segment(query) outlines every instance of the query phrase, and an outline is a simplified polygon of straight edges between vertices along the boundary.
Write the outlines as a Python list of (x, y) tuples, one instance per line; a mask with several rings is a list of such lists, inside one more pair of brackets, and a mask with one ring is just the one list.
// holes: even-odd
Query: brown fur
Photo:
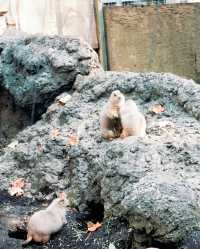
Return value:
[(120, 106), (123, 105), (124, 99), (124, 95), (118, 90), (112, 92), (108, 100), (108, 101), (104, 107), (102, 113), (101, 112), (100, 124), (101, 132), (103, 137), (107, 139), (112, 139), (120, 136), (121, 132), (122, 132), (122, 128), (120, 116)]

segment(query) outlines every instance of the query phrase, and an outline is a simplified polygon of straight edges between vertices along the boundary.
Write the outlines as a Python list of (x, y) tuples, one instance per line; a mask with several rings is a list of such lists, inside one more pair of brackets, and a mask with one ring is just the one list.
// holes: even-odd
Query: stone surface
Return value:
[(200, 248), (200, 232), (198, 231), (199, 232), (194, 232), (188, 235), (185, 240), (184, 243), (183, 247), (180, 248), (183, 249), (196, 249)]
[(76, 79), (77, 74), (87, 75), (101, 68), (96, 54), (86, 43), (75, 38), (42, 36), (32, 36), (10, 30), (0, 38), (0, 149), (4, 146), (9, 143), (12, 138), (21, 130), (28, 125), (32, 124), (39, 119), (41, 115), (55, 98), (57, 96), (64, 91), (70, 91)]
[(92, 70), (92, 66), (96, 64), (99, 65), (96, 53), (86, 43), (82, 42), (78, 39), (66, 37), (51, 36), (32, 36), (12, 31), (9, 31), (0, 38), (0, 77), (2, 80), (1, 85), (11, 93), (14, 98), (17, 105), (30, 110), (35, 107), (37, 113), (41, 114), (53, 99), (57, 95), (65, 90), (70, 90), (76, 78), (76, 74), (88, 75)]
[[(132, 248), (144, 248), (148, 246), (163, 248), (178, 248), (187, 234), (199, 229), (200, 221), (199, 205), (200, 187), (199, 167), (200, 163), (199, 151), (200, 131), (199, 125), (200, 113), (200, 86), (195, 83), (170, 74), (159, 74), (153, 73), (145, 74), (108, 72), (84, 77), (79, 75), (74, 85), (71, 99), (63, 105), (57, 102), (51, 105), (40, 121), (19, 133), (16, 138), (18, 144), (14, 149), (11, 145), (5, 149), (0, 159), (1, 189), (7, 190), (11, 180), (18, 177), (26, 178), (25, 195), (42, 201), (46, 197), (51, 198), (55, 191), (65, 190), (69, 192), (70, 199), (75, 207), (82, 211), (92, 207), (94, 213), (96, 205), (104, 205), (105, 223), (112, 217), (123, 217), (128, 220), (130, 228), (134, 230), (132, 239), (133, 243)], [(147, 136), (143, 138), (130, 137), (125, 139), (116, 139), (112, 141), (106, 141), (101, 136), (99, 128), (99, 114), (108, 97), (112, 91), (117, 89), (121, 90), (127, 98), (134, 99), (147, 118)], [(154, 116), (149, 109), (156, 104), (164, 105), (165, 111)], [(78, 144), (73, 145), (69, 137), (71, 133), (75, 133), (79, 138)]]

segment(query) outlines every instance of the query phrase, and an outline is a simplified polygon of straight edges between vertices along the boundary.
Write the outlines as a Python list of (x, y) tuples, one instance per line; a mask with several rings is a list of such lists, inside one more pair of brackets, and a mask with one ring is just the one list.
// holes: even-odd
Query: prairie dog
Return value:
[(52, 202), (46, 209), (35, 212), (30, 218), (27, 229), (28, 231), (27, 235), (27, 239), (23, 244), (23, 245), (27, 245), (30, 241), (34, 240), (36, 242), (46, 243), (49, 241), (51, 234), (58, 232), (66, 222), (65, 214), (67, 209), (65, 208), (69, 206), (69, 202), (66, 198), (62, 198), (61, 197), (54, 199)]
[(101, 132), (103, 137), (107, 139), (111, 139), (115, 137), (119, 137), (121, 133), (122, 129), (121, 124), (120, 114), (120, 110), (121, 106), (123, 106), (125, 102), (125, 98), (123, 94), (118, 90), (116, 90), (112, 92), (108, 100), (101, 113), (100, 118), (100, 126)]
[(120, 109), (120, 113), (122, 125), (123, 130), (121, 136), (123, 138), (129, 136), (145, 136), (146, 132), (146, 121), (144, 116), (138, 109), (136, 103), (132, 100), (127, 100), (124, 105), (122, 105)]

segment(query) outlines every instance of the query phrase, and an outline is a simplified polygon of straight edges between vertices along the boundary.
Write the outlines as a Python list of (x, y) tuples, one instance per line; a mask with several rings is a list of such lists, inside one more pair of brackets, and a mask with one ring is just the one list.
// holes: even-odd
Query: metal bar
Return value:
[(98, 0), (94, 0), (95, 12), (95, 14), (97, 22), (97, 33), (99, 42), (100, 52), (100, 60), (104, 70), (108, 70), (108, 63), (107, 48), (106, 39), (105, 26), (103, 10), (103, 6), (101, 2)]

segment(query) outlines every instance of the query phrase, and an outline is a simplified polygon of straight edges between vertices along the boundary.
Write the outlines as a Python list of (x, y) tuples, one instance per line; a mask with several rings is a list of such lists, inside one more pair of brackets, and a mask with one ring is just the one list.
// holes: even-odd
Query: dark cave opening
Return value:
[(14, 232), (8, 231), (8, 236), (11, 238), (23, 240), (26, 240), (27, 234), (27, 232), (23, 230), (19, 229), (16, 229), (18, 230)]
[(177, 249), (178, 248), (177, 244), (170, 242), (172, 243), (165, 243), (154, 240), (153, 239), (151, 246), (152, 247), (162, 249)]
[(88, 202), (87, 205), (88, 208), (87, 209), (88, 215), (87, 220), (91, 221), (95, 223), (98, 222), (102, 222), (104, 218), (104, 205), (100, 202), (96, 203), (95, 201), (90, 201), (92, 202)]
[(26, 111), (21, 108), (17, 107), (15, 103), (13, 98), (9, 92), (2, 87), (0, 85), (0, 149), (4, 147), (15, 137), (18, 132), (22, 130), (29, 125), (30, 125), (31, 121), (29, 116)]

